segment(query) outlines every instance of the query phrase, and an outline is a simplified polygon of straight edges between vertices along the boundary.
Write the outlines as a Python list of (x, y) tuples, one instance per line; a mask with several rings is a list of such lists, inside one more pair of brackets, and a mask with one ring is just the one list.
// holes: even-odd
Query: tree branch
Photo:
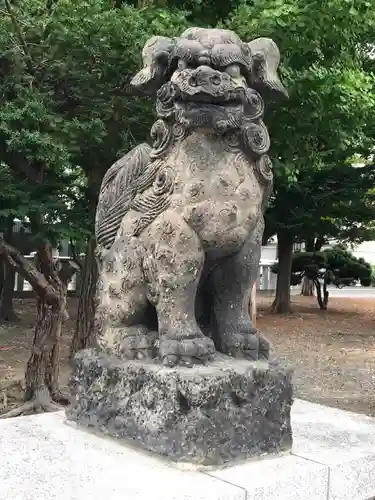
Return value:
[(22, 155), (16, 152), (8, 151), (6, 144), (2, 141), (0, 141), (0, 154), (4, 162), (15, 172), (24, 174), (27, 179), (37, 184), (41, 184), (42, 180), (41, 174), (37, 172)]
[(28, 50), (28, 48), (21, 29), (16, 17), (13, 11), (13, 9), (9, 0), (5, 0), (5, 5), (8, 13), (11, 19), (11, 21), (17, 37), (22, 47), (24, 54), (26, 58), (26, 63), (29, 73), (34, 77), (34, 70), (31, 56)]
[(65, 286), (67, 286), (73, 277), (76, 272), (80, 269), (79, 264), (74, 261), (63, 261), (65, 262), (61, 262), (61, 266), (59, 272), (59, 277)]
[[(37, 266), (46, 279), (49, 280), (50, 278), (53, 279), (58, 276), (58, 271), (54, 263), (52, 255), (52, 248), (49, 242), (41, 241), (37, 246), (37, 254), (36, 256), (38, 261)], [(39, 224), (37, 228), (41, 227)]]
[(6, 260), (10, 266), (26, 280), (29, 282), (33, 289), (39, 296), (43, 296), (48, 304), (55, 304), (59, 299), (58, 294), (54, 288), (46, 279), (43, 274), (38, 271), (33, 264), (26, 259), (17, 249), (5, 242), (0, 235), (0, 258)]

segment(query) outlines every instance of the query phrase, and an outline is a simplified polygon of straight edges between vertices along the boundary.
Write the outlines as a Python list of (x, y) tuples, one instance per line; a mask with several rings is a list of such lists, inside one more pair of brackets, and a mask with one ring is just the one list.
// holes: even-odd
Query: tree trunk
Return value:
[(314, 247), (315, 252), (316, 251), (320, 251), (322, 247), (325, 243), (325, 238), (321, 236), (319, 236), (316, 240)]
[(310, 236), (305, 239), (305, 251), (308, 252), (314, 252), (315, 248), (315, 238), (314, 236)]
[(327, 287), (327, 280), (325, 275), (324, 279), (323, 288), (323, 300), (324, 308), (326, 311), (328, 307), (329, 293)]
[(13, 303), (13, 299), (15, 278), (15, 273), (9, 264), (8, 265), (5, 261), (3, 265), (4, 271), (4, 276), (3, 285), (1, 293), (0, 308), (0, 320), (9, 321), (13, 321), (17, 320), (17, 316), (14, 311)]
[[(11, 265), (5, 260), (3, 262), (3, 275), (0, 304), (0, 320), (9, 321), (14, 321), (18, 319), (14, 311), (13, 302), (14, 291), (15, 277), (15, 272)], [(7, 226), (5, 234), (5, 238), (7, 242), (12, 243), (13, 227), (13, 217), (10, 217), (7, 222)]]
[(277, 233), (278, 243), (278, 269), (276, 291), (276, 295), (271, 310), (276, 313), (282, 314), (291, 312), (291, 299), (290, 292), (291, 274), (293, 254), (293, 247), (294, 239), (292, 234), (280, 232)]
[[(321, 236), (316, 237), (314, 236), (310, 236), (305, 239), (305, 252), (316, 252), (320, 251), (322, 246), (324, 243), (324, 238)], [(314, 296), (314, 280), (304, 277), (302, 282), (301, 291), (301, 296)]]
[(58, 377), (59, 371), (57, 366), (53, 366), (52, 362), (58, 360), (51, 355), (58, 342), (58, 335), (61, 328), (62, 315), (64, 306), (60, 300), (57, 300), (55, 304), (49, 305), (44, 298), (38, 298), (37, 311), (37, 318), (31, 356), (28, 361), (26, 370), (25, 379), (26, 390), (25, 391), (25, 401), (42, 398), (43, 401), (51, 398), (51, 393), (50, 388), (57, 388)]
[[(53, 400), (62, 404), (69, 404), (69, 399), (60, 392), (59, 387), (60, 352), (62, 329), (62, 323), (69, 318), (67, 311), (67, 287), (70, 279), (68, 274), (64, 274), (60, 272), (59, 275), (60, 279), (60, 283), (57, 284), (59, 291), (59, 308), (58, 317), (56, 323), (56, 330), (53, 337), (54, 343), (48, 361), (46, 376), (46, 383)], [(69, 272), (73, 274), (74, 270), (70, 268)]]
[(315, 279), (314, 282), (315, 288), (316, 286), (317, 295), (317, 299), (320, 309), (324, 309), (321, 290), (321, 285), (319, 281), (319, 279)]
[(3, 286), (5, 274), (5, 261), (1, 260), (0, 261), (0, 295), (2, 292)]
[(96, 244), (95, 237), (91, 236), (88, 240), (86, 248), (85, 260), (83, 269), (83, 273), (81, 281), (77, 317), (75, 332), (72, 340), (71, 353), (72, 357), (79, 350), (95, 345), (95, 338), (93, 324), (95, 315), (96, 303), (96, 286), (98, 278), (98, 269), (95, 254)]
[(52, 400), (67, 402), (67, 398), (61, 397), (58, 390), (59, 362), (59, 345), (62, 320), (67, 317), (66, 304), (66, 298), (67, 284), (75, 272), (75, 267), (68, 263), (63, 263), (59, 268), (52, 258), (52, 249), (48, 243), (44, 243), (39, 246), (37, 254), (38, 258), (38, 264), (34, 265), (26, 260), (14, 247), (5, 243), (0, 239), (0, 254), (14, 269), (29, 281), (37, 295), (37, 318), (31, 355), (28, 361), (25, 376), (25, 398), (26, 404), (5, 414), (1, 418), (16, 416), (20, 414), (43, 410), (47, 411), (61, 408), (54, 404)]
[(317, 292), (317, 299), (319, 306), (321, 310), (327, 310), (329, 297), (329, 293), (327, 289), (327, 285), (326, 280), (324, 280), (323, 289), (323, 296), (322, 293), (322, 288), (319, 279), (315, 279), (314, 282)]
[(304, 296), (314, 296), (314, 281), (310, 279), (306, 276), (304, 276), (302, 282), (301, 291), (301, 295)]
[(48, 303), (43, 295), (38, 295), (37, 300), (37, 317), (32, 352), (27, 364), (25, 379), (26, 390), (25, 395), (26, 401), (48, 394), (53, 398), (53, 392), (57, 391), (59, 372), (59, 349), (61, 330), (61, 325), (66, 309), (66, 293), (62, 281), (58, 275), (58, 271), (52, 257), (52, 249), (49, 243), (39, 245), (37, 252), (37, 268), (44, 277), (53, 287), (55, 294), (55, 300)]

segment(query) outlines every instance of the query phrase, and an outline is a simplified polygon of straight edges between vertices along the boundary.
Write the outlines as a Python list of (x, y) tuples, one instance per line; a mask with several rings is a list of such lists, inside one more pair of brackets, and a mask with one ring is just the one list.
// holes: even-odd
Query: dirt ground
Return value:
[[(258, 316), (257, 325), (272, 342), (275, 355), (294, 367), (294, 379), (296, 396), (307, 400), (375, 416), (375, 299), (332, 299), (327, 312), (318, 310), (315, 298), (293, 297), (293, 315), (275, 316), (268, 311), (271, 299), (260, 297), (258, 305)], [(22, 380), (33, 336), (33, 327), (35, 315), (35, 305), (32, 299), (16, 300), (16, 309), (20, 319), (17, 324), (0, 325), (0, 413), (21, 404), (22, 388), (18, 385), (5, 391), (1, 388), (13, 380)], [(69, 305), (71, 318), (64, 326), (62, 353), (61, 386), (65, 389), (69, 374), (68, 354), (72, 332), (74, 328), (76, 301), (71, 299)]]

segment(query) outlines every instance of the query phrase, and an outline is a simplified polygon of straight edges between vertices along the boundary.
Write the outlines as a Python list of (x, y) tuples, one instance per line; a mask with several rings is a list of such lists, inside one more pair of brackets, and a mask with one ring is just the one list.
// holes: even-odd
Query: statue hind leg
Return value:
[(117, 239), (110, 250), (106, 252), (101, 261), (98, 296), (99, 302), (95, 320), (99, 346), (111, 353), (129, 359), (135, 359), (150, 358), (155, 356), (156, 330), (152, 328), (150, 313), (150, 306), (146, 292), (146, 286), (142, 269), (143, 249), (137, 239), (124, 235)]
[(257, 279), (261, 249), (261, 240), (264, 224), (262, 218), (250, 237), (238, 253), (223, 259), (213, 270), (209, 278), (208, 284), (211, 290), (212, 298), (212, 307), (211, 314), (212, 328), (220, 351), (236, 357), (244, 357), (255, 360), (259, 358), (268, 358), (270, 346), (266, 338), (256, 329), (252, 323), (249, 310), (251, 290)]

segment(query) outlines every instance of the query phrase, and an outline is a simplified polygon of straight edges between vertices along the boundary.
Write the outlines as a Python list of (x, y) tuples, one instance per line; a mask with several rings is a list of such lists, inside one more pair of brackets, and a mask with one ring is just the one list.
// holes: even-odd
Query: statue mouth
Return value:
[(180, 91), (176, 92), (175, 101), (180, 104), (195, 105), (197, 106), (202, 105), (211, 105), (216, 107), (220, 106), (225, 107), (229, 107), (233, 106), (236, 107), (245, 104), (246, 100), (246, 95), (244, 90), (240, 89), (232, 92), (227, 92), (224, 94), (214, 95), (210, 93), (206, 92), (201, 92), (189, 93)]
[(191, 129), (203, 128), (207, 129), (211, 129), (218, 133), (223, 133), (229, 130), (237, 129), (242, 125), (244, 114), (244, 105), (240, 100), (236, 101), (232, 100), (223, 101), (218, 99), (212, 100), (212, 95), (209, 100), (205, 99), (201, 101), (193, 100), (183, 100), (175, 101), (175, 118), (176, 122), (185, 126)]
[(184, 109), (188, 112), (206, 112), (210, 109), (213, 114), (216, 111), (224, 110), (228, 110), (228, 113), (232, 109), (238, 110), (243, 109), (243, 103), (239, 100), (229, 100), (227, 101), (211, 99), (204, 99), (200, 100), (199, 98), (193, 100), (189, 99), (176, 102), (177, 107)]

